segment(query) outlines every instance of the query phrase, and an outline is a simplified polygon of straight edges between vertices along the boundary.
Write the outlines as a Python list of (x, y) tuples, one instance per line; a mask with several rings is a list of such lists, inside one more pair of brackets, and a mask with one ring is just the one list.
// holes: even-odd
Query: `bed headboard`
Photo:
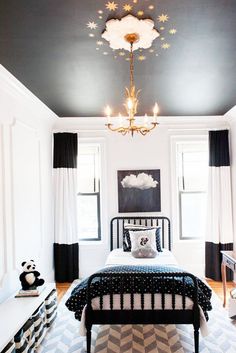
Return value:
[(110, 250), (124, 246), (123, 245), (123, 231), (125, 223), (129, 223), (138, 225), (153, 226), (161, 226), (161, 238), (162, 246), (171, 251), (172, 242), (171, 235), (170, 222), (169, 218), (161, 216), (157, 216), (141, 217), (129, 216), (131, 217), (115, 217), (111, 219), (110, 226)]

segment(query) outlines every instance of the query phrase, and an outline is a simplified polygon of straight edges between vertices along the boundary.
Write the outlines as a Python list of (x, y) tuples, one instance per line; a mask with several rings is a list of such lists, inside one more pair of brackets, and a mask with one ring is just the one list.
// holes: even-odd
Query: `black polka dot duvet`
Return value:
[[(174, 277), (170, 273), (181, 272), (187, 273), (186, 272), (176, 267), (160, 266), (134, 266), (125, 265), (121, 266), (114, 266), (106, 267), (95, 273), (98, 274), (104, 273), (127, 274), (124, 278), (122, 285), (122, 293), (134, 293), (140, 296), (140, 293), (150, 294), (151, 293), (160, 294), (160, 301), (163, 300), (162, 294), (172, 297), (173, 293), (180, 296), (184, 296), (190, 299), (193, 299), (194, 291), (194, 284), (191, 277), (186, 277), (184, 282), (182, 277)], [(69, 298), (66, 302), (66, 305), (69, 310), (75, 312), (75, 318), (80, 321), (81, 319), (82, 312), (86, 304), (87, 287), (89, 278), (87, 278), (74, 288)], [(116, 277), (104, 277), (101, 283), (97, 278), (93, 279), (91, 286), (90, 284), (91, 297), (95, 298), (112, 294), (114, 296), (120, 293), (121, 286), (120, 283), (120, 279)], [(209, 312), (212, 308), (210, 300), (212, 292), (210, 288), (202, 281), (196, 277), (198, 288), (198, 302), (207, 320), (208, 320), (207, 310)], [(145, 273), (151, 274), (160, 273), (167, 273), (164, 278), (156, 278), (155, 281), (150, 281), (150, 277), (145, 277)], [(144, 275), (135, 279), (135, 286), (131, 285), (133, 275), (135, 278), (135, 273)]]

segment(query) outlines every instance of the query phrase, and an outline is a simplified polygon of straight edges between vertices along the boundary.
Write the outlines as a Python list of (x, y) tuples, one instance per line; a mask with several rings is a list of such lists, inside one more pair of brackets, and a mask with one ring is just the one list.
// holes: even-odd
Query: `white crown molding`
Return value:
[[(228, 122), (225, 116), (192, 116), (161, 117), (161, 116), (157, 118), (160, 127), (166, 127), (167, 129), (186, 130), (207, 129), (208, 127), (213, 128), (224, 127), (228, 127)], [(91, 132), (96, 131), (109, 132), (105, 125), (107, 122), (107, 118), (103, 117), (79, 117), (71, 118), (62, 118), (58, 119), (56, 123), (53, 127), (54, 132), (66, 131), (81, 132)]]
[(235, 119), (236, 117), (236, 105), (234, 106), (227, 112), (225, 112), (227, 113), (223, 116), (230, 120)]
[[(38, 112), (38, 111), (42, 111), (42, 118), (47, 119), (47, 121), (49, 117), (55, 122), (59, 117), (48, 107), (28, 89), (15, 77), (6, 69), (1, 65), (0, 66), (0, 90), (9, 94), (16, 99), (27, 102), (27, 105), (33, 105), (34, 109)], [(1, 116), (0, 119), (1, 121)]]

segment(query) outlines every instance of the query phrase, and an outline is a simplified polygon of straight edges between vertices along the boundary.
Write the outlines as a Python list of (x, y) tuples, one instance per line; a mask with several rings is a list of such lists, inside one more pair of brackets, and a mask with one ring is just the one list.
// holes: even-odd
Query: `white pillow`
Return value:
[(131, 246), (131, 253), (133, 257), (138, 258), (152, 258), (156, 257), (157, 253), (156, 244), (156, 232), (155, 228), (150, 230), (132, 231), (128, 231), (130, 232)]

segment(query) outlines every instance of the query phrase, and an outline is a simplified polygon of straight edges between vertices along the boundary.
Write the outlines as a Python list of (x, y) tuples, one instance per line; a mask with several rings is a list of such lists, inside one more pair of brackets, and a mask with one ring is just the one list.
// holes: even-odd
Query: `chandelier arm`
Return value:
[(155, 122), (151, 122), (152, 125), (153, 126), (148, 129), (150, 131), (154, 129), (159, 123)]
[(142, 135), (143, 136), (144, 136), (150, 131), (146, 129), (144, 130), (139, 130), (139, 131)]
[(116, 127), (118, 128), (111, 127), (114, 125), (110, 123), (104, 125), (108, 127), (108, 129), (110, 129), (112, 131), (119, 131), (121, 129), (125, 129), (122, 127)]
[(130, 130), (129, 127), (116, 127), (118, 128), (112, 127), (114, 125), (110, 123), (104, 125), (107, 126), (109, 130), (122, 133), (124, 135)]
[(144, 130), (148, 132), (154, 129), (158, 124), (159, 123), (151, 122), (152, 125), (149, 127), (148, 127), (141, 125), (140, 126), (136, 126), (138, 130), (142, 131), (140, 130), (144, 131)]

